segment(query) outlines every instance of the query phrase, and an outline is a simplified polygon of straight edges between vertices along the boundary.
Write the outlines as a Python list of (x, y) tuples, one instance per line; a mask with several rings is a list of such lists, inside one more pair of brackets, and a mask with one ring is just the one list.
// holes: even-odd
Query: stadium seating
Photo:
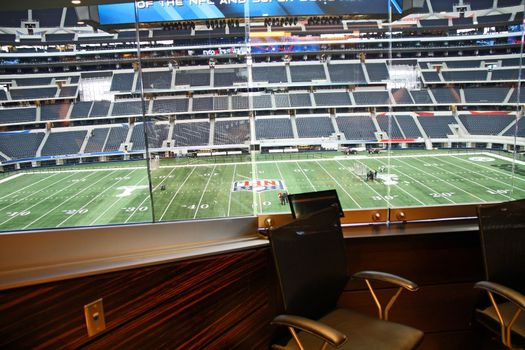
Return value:
[(253, 108), (256, 109), (271, 109), (272, 107), (271, 95), (256, 95), (254, 96), (253, 97)]
[(57, 87), (46, 87), (36, 88), (11, 88), (10, 93), (12, 100), (34, 100), (49, 99), (54, 98), (57, 92)]
[(212, 111), (214, 103), (213, 102), (213, 97), (194, 97), (193, 100), (193, 111)]
[(337, 64), (333, 63), (328, 65), (328, 69), (331, 81), (335, 83), (365, 84), (367, 83), (363, 71), (361, 64)]
[(133, 126), (133, 129), (131, 135), (130, 142), (132, 143), (132, 147), (131, 149), (132, 151), (143, 150), (145, 149), (145, 140), (144, 127), (144, 123), (138, 123)]
[(367, 63), (365, 64), (368, 75), (371, 82), (381, 82), (389, 79), (389, 75), (388, 70), (385, 63)]
[(344, 133), (347, 140), (376, 140), (375, 132), (377, 131), (372, 120), (369, 116), (352, 116), (350, 117), (337, 117), (336, 119), (339, 130)]
[(257, 140), (272, 139), (289, 139), (293, 138), (293, 133), (291, 121), (289, 118), (278, 118), (264, 119), (258, 118), (255, 120), (255, 124), (256, 136)]
[(286, 71), (284, 66), (253, 66), (252, 71), (253, 81), (257, 82), (280, 83), (288, 83), (287, 78)]
[(348, 106), (352, 104), (349, 96), (348, 92), (337, 92), (323, 93), (319, 92), (314, 94), (314, 98), (317, 106)]
[(485, 81), (487, 80), (487, 74), (488, 74), (487, 70), (466, 70), (464, 71), (442, 71), (442, 75), (445, 81), (454, 82), (458, 82)]
[(87, 153), (91, 153), (102, 152), (110, 129), (108, 128), (95, 128), (90, 132), (90, 136), (86, 145), (84, 152)]
[(184, 98), (172, 98), (166, 99), (162, 98), (164, 99), (159, 99), (153, 100), (152, 113), (156, 114), (160, 113), (164, 114), (165, 113), (173, 113), (188, 112), (188, 99)]
[(112, 115), (114, 116), (131, 115), (142, 115), (143, 111), (142, 110), (142, 102), (140, 101), (127, 101), (125, 102), (117, 102), (113, 103)]
[(237, 110), (246, 110), (250, 107), (249, 106), (248, 96), (242, 96), (236, 95), (232, 97), (232, 109)]
[(38, 132), (34, 133), (26, 132), (5, 132), (0, 134), (0, 149), (4, 154), (13, 159), (18, 159), (31, 158), (35, 157), (37, 150), (41, 143), (44, 137), (44, 132)]
[(515, 116), (511, 115), (489, 115), (485, 114), (481, 115), (472, 115), (467, 114), (461, 115), (459, 117), (462, 123), (471, 135), (497, 135), (512, 122), (515, 120)]
[(394, 118), (396, 119), (406, 138), (417, 138), (422, 137), (422, 135), (416, 123), (412, 117), (407, 115), (396, 115)]
[[(275, 102), (277, 108), (286, 108), (290, 107), (290, 95), (286, 94), (274, 94)], [(308, 101), (310, 101), (309, 99), (308, 97)]]
[(324, 66), (320, 64), (309, 64), (307, 65), (291, 65), (290, 68), (291, 81), (295, 83), (300, 82), (310, 82), (316, 80), (326, 80), (326, 74), (325, 76)]
[(295, 119), (297, 128), (298, 136), (301, 138), (327, 137), (334, 133), (335, 131), (333, 127), (331, 119), (328, 117), (299, 117)]
[(220, 69), (214, 69), (214, 87), (230, 87), (238, 84), (247, 82), (247, 77), (248, 73), (246, 68), (224, 68)]
[(471, 87), (463, 89), (466, 103), (491, 103), (496, 104), (504, 102), (505, 99), (509, 91), (508, 87)]
[(188, 123), (176, 123), (174, 126), (173, 135), (174, 145), (178, 147), (197, 146), (205, 146), (209, 144), (210, 123), (206, 122), (190, 122)]
[(458, 89), (452, 87), (449, 87), (445, 88), (432, 88), (430, 89), (435, 99), (438, 104), (456, 104), (461, 103), (461, 97)]
[[(147, 71), (143, 73), (142, 77), (143, 81), (143, 85), (145, 90), (163, 90), (161, 89), (167, 90), (171, 88), (172, 72), (168, 71), (155, 71), (149, 72)], [(139, 86), (137, 83), (137, 89)]]
[(308, 93), (291, 93), (289, 94), (290, 106), (293, 107), (302, 108), (311, 106), (310, 94)]
[(414, 102), (408, 90), (404, 88), (399, 88), (401, 89), (392, 89), (391, 92), (393, 97), (396, 104), (414, 104)]
[(424, 89), (420, 90), (411, 90), (410, 93), (413, 99), (415, 104), (424, 105), (430, 105), (434, 104), (429, 94), (427, 89)]
[(176, 71), (175, 82), (176, 86), (186, 85), (195, 86), (193, 87), (200, 86), (210, 86), (210, 70), (206, 69), (194, 69), (190, 70), (180, 70)]
[(44, 121), (45, 120), (59, 120), (66, 119), (69, 111), (70, 105), (68, 104), (57, 103), (57, 104), (42, 105), (40, 108), (40, 119)]
[[(167, 139), (170, 127), (170, 124), (148, 122), (146, 125), (146, 131), (148, 146), (150, 149), (161, 148), (163, 143)], [(136, 150), (135, 143), (132, 149)]]
[(357, 105), (373, 106), (374, 105), (387, 105), (390, 103), (390, 99), (388, 91), (356, 91), (352, 93), (355, 101)]
[(94, 102), (91, 109), (89, 117), (105, 117), (108, 115), (111, 104), (111, 102), (109, 101), (94, 101)]
[(128, 124), (124, 124), (119, 126), (113, 127), (110, 130), (108, 138), (104, 147), (104, 152), (111, 152), (118, 151), (121, 145), (126, 139), (129, 128)]
[(494, 81), (501, 80), (506, 80), (517, 81), (519, 77), (519, 69), (497, 69), (492, 72), (491, 80), (496, 80)]
[(451, 124), (457, 124), (456, 120), (451, 116), (418, 116), (418, 120), (421, 125), (425, 131), (426, 135), (432, 138), (446, 138), (447, 136), (453, 134), (449, 126)]
[(15, 123), (30, 122), (35, 121), (36, 117), (36, 108), (32, 107), (26, 108), (0, 108), (0, 124)]
[(248, 120), (218, 120), (215, 122), (214, 145), (237, 144), (244, 144), (245, 142), (250, 140), (250, 124)]
[(228, 110), (229, 108), (229, 100), (228, 96), (217, 96), (213, 97), (213, 110), (219, 111)]
[(515, 134), (517, 137), (525, 137), (525, 117), (524, 119), (523, 117), (518, 120), (516, 124), (513, 125), (502, 135), (507, 136), (512, 136), (512, 138)]
[(388, 137), (391, 139), (402, 139), (405, 137), (404, 136), (400, 129), (394, 116), (377, 116), (376, 119), (379, 125), (381, 130), (387, 133)]
[(133, 87), (133, 83), (135, 74), (133, 73), (115, 73), (113, 76), (110, 89), (111, 91), (122, 92), (127, 92), (131, 91)]
[(71, 119), (80, 118), (86, 118), (88, 117), (90, 112), (93, 105), (93, 101), (80, 101), (75, 103), (74, 102), (73, 107), (70, 116)]
[(56, 132), (52, 130), (47, 139), (43, 147), (41, 152), (42, 156), (68, 155), (73, 154), (78, 154), (86, 136), (87, 132), (86, 130), (70, 131), (64, 131)]

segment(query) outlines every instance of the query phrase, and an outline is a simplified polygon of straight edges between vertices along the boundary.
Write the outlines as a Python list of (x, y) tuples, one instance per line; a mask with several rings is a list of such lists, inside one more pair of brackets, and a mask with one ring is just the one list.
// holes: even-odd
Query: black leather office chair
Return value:
[[(421, 331), (404, 325), (388, 321), (388, 312), (403, 289), (414, 291), (419, 288), (416, 284), (398, 276), (381, 272), (365, 271), (354, 274), (353, 278), (364, 279), (370, 289), (378, 307), (380, 319), (367, 316), (348, 309), (337, 308), (337, 301), (347, 282), (347, 270), (345, 245), (339, 219), (339, 210), (335, 207), (330, 207), (271, 231), (269, 236), (280, 284), (285, 313), (276, 317), (271, 323), (287, 327), (292, 335), (284, 344), (272, 344), (273, 349), (364, 349), (368, 350), (413, 349), (419, 344), (423, 336)], [(384, 309), (378, 302), (370, 283), (371, 279), (392, 283), (400, 288)]]
[(500, 336), (501, 342), (510, 349), (513, 345), (525, 346), (525, 230), (525, 200), (520, 200), (498, 204), (478, 206), (478, 211), (481, 240), (485, 269), (486, 280), (476, 283), (475, 287), (486, 290), (492, 306), (476, 310), (476, 319), (484, 326)]

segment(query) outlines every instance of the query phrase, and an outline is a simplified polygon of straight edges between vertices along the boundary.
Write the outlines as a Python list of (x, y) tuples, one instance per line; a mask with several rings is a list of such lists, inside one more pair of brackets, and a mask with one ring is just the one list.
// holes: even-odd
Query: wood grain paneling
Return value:
[[(269, 249), (259, 249), (196, 260), (149, 267), (5, 291), (0, 294), (0, 348), (13, 349), (71, 349), (83, 347), (97, 349), (122, 348), (129, 349), (162, 348), (200, 349), (218, 342), (245, 345), (252, 339), (267, 343), (269, 335), (269, 321), (275, 312), (269, 297)], [(84, 322), (83, 305), (103, 297), (107, 327), (104, 332), (92, 338), (88, 338)]]

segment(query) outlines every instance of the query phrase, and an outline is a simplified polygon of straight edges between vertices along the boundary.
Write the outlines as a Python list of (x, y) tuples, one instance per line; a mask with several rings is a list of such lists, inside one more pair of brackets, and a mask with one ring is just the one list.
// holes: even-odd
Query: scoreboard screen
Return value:
[[(402, 0), (156, 0), (157, 1), (136, 1), (138, 22), (154, 22), (234, 18), (274, 16), (332, 16), (357, 14), (362, 15), (378, 15), (387, 16), (389, 9), (389, 2), (393, 14), (401, 14), (403, 10)], [(98, 11), (99, 23), (103, 25), (110, 25), (129, 24), (135, 22), (135, 3), (121, 3), (117, 4), (110, 4), (98, 5)]]

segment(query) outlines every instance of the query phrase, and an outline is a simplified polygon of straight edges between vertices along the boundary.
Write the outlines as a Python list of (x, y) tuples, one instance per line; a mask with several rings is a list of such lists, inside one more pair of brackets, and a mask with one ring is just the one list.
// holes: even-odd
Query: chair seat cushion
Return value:
[[(500, 335), (500, 329), (498, 317), (493, 306), (491, 306), (481, 310), (479, 309), (476, 310), (478, 320), (488, 328)], [(525, 342), (525, 315), (523, 312), (518, 318), (512, 328), (513, 335), (512, 340), (513, 342), (517, 341), (520, 345)], [(510, 302), (506, 302), (497, 305), (507, 326), (517, 310), (517, 306)]]
[[(337, 309), (323, 316), (320, 321), (347, 335), (348, 339), (339, 349), (357, 350), (361, 349), (372, 350), (403, 350), (414, 349), (420, 342), (424, 333), (418, 330), (404, 325), (389, 321), (384, 321), (364, 315), (354, 311), (346, 309)], [(306, 350), (307, 349), (319, 349), (322, 344), (322, 340), (310, 334), (301, 331), (298, 335)], [(285, 349), (299, 349), (292, 338)]]

